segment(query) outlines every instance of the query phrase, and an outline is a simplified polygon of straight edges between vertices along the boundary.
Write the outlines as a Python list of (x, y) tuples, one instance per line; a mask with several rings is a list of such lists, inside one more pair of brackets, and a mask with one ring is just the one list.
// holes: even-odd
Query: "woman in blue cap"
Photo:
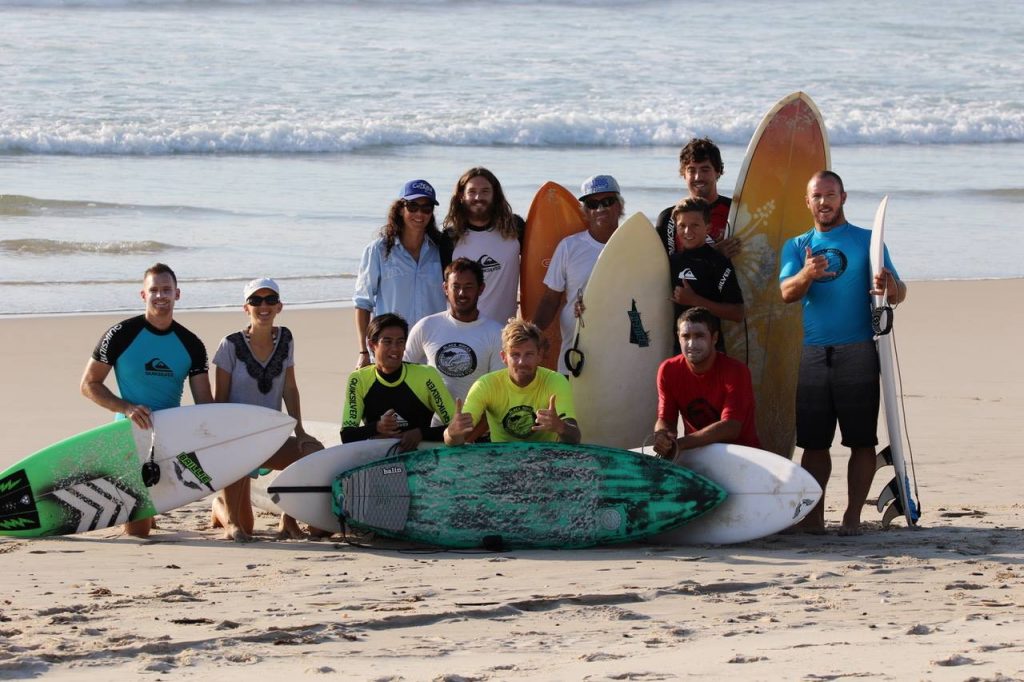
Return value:
[[(222, 339), (213, 359), (216, 370), (214, 380), (214, 397), (216, 401), (250, 404), (280, 410), (283, 403), (288, 414), (296, 420), (294, 433), (264, 465), (267, 470), (280, 470), (308, 454), (324, 448), (319, 441), (305, 432), (302, 422), (299, 395), (294, 372), (294, 341), (289, 328), (273, 325), (283, 307), (278, 284), (271, 278), (261, 278), (250, 281), (243, 290), (244, 307), (250, 322), (245, 329), (228, 335)], [(214, 527), (223, 527), (225, 539), (244, 542), (252, 539), (254, 521), (250, 495), (251, 477), (245, 477), (219, 492), (213, 503), (212, 518)], [(297, 538), (304, 536), (294, 519), (283, 514), (279, 526), (279, 537)]]
[(356, 369), (371, 364), (366, 342), (366, 331), (371, 318), (388, 313), (400, 315), (411, 326), (422, 318), (445, 310), (447, 306), (442, 287), (444, 268), (451, 259), (452, 246), (439, 230), (434, 217), (434, 209), (438, 204), (434, 189), (426, 180), (418, 179), (405, 183), (400, 196), (390, 207), (386, 224), (381, 228), (379, 237), (364, 248), (353, 296), (359, 351)]

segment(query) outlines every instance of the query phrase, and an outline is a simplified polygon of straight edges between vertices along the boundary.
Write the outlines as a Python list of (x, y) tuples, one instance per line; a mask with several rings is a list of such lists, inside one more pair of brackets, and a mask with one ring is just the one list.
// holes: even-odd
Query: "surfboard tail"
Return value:
[(15, 531), (31, 531), (40, 527), (39, 514), (28, 478), (24, 470), (20, 469), (0, 479), (0, 534), (6, 534)]
[[(887, 529), (895, 518), (902, 516), (906, 518), (908, 527), (916, 527), (921, 514), (919, 506), (910, 494), (906, 495), (906, 506), (904, 502), (904, 497), (901, 493), (898, 477), (894, 477), (885, 487), (880, 494), (876, 506), (879, 512), (883, 512), (882, 526)], [(904, 485), (909, 487), (909, 478), (904, 478)]]

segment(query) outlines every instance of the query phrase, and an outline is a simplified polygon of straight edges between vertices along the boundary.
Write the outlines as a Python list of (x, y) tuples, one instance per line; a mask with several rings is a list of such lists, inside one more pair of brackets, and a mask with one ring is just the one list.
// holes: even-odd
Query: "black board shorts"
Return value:
[(841, 430), (843, 446), (852, 448), (877, 446), (877, 425), (880, 401), (879, 376), (879, 363), (875, 341), (870, 341), (830, 346), (803, 346), (799, 370), (796, 400), (797, 446), (806, 449), (828, 449), (833, 443), (837, 422)]

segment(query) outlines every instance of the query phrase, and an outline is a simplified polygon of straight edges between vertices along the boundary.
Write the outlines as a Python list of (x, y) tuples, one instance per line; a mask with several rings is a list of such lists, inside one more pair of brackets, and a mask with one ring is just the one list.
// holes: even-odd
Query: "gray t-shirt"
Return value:
[(281, 410), (286, 368), (294, 366), (294, 345), (291, 332), (286, 327), (280, 327), (276, 336), (274, 350), (266, 363), (259, 362), (254, 356), (246, 334), (240, 330), (223, 338), (213, 358), (213, 364), (231, 375), (231, 383), (228, 402), (261, 406), (276, 410)]

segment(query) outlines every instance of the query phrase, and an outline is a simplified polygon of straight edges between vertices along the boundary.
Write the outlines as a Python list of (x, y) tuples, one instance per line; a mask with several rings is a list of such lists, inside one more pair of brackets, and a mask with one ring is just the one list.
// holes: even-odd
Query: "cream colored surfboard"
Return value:
[[(673, 327), (669, 264), (653, 226), (642, 213), (637, 213), (617, 228), (599, 256), (583, 294), (584, 312), (579, 329), (577, 347), (584, 360), (579, 376), (569, 376), (583, 442), (627, 449), (640, 446), (652, 431), (657, 415), (656, 375), (660, 363), (673, 353)], [(571, 339), (562, 345), (569, 349)]]
[(795, 398), (797, 374), (803, 335), (800, 304), (783, 304), (778, 283), (780, 249), (785, 241), (804, 232), (812, 226), (812, 219), (805, 203), (806, 185), (813, 173), (831, 167), (827, 133), (820, 113), (810, 97), (800, 91), (781, 99), (763, 119), (749, 145), (739, 174), (730, 212), (727, 234), (742, 239), (742, 253), (733, 260), (746, 305), (746, 323), (724, 323), (727, 352), (731, 356), (747, 363), (751, 371), (756, 400), (758, 434), (764, 449), (788, 457), (792, 456), (795, 443)]

